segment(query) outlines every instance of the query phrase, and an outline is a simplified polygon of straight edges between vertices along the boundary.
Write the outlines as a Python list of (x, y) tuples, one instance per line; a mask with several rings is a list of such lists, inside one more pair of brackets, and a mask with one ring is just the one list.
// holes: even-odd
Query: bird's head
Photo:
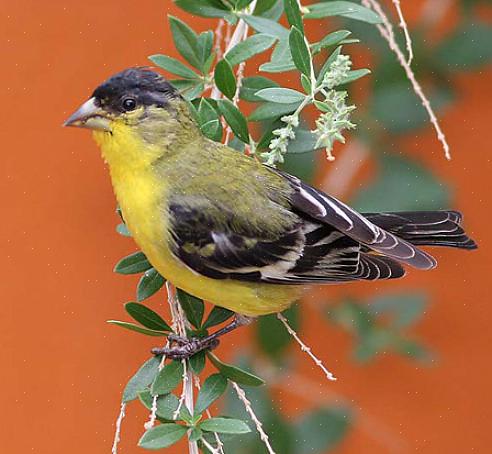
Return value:
[[(95, 132), (96, 141), (103, 146), (108, 143), (117, 144), (122, 143), (126, 145), (124, 150), (118, 149), (118, 154), (129, 153), (128, 143), (136, 142), (140, 144), (138, 148), (143, 149), (146, 145), (163, 148), (173, 142), (184, 140), (188, 137), (196, 137), (198, 129), (191, 116), (187, 105), (177, 90), (160, 74), (148, 68), (130, 68), (114, 75), (95, 89), (91, 97), (74, 113), (67, 119), (64, 125), (91, 129)], [(110, 159), (109, 155), (104, 158)]]

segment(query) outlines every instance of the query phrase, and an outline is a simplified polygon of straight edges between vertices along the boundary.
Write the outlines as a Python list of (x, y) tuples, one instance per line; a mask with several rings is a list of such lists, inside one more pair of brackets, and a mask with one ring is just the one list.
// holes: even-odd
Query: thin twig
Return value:
[(205, 438), (202, 438), (201, 441), (205, 446), (212, 454), (220, 454), (220, 451), (219, 451), (213, 447), (210, 443), (207, 442)]
[(179, 399), (178, 405), (174, 413), (173, 414), (173, 420), (177, 420), (177, 419), (182, 408), (184, 402), (185, 402), (188, 389), (187, 390), (188, 378), (189, 380), (188, 373), (186, 364), (186, 360), (182, 360), (183, 368), (182, 382), (183, 382), (181, 395)]
[(115, 426), (115, 431), (113, 443), (112, 448), (112, 454), (117, 454), (118, 450), (118, 445), (120, 441), (121, 430), (122, 426), (122, 422), (125, 416), (126, 403), (122, 402), (120, 409), (120, 410)]
[(306, 345), (299, 337), (295, 331), (291, 328), (287, 320), (281, 313), (277, 313), (277, 318), (282, 322), (289, 333), (296, 341), (300, 346), (302, 351), (306, 352), (311, 358), (318, 367), (323, 371), (326, 376), (328, 380), (335, 381), (337, 380), (335, 376), (327, 369), (319, 358), (312, 353), (311, 348)]
[(231, 382), (233, 387), (237, 393), (238, 397), (243, 403), (247, 412), (254, 424), (259, 434), (261, 439), (265, 445), (269, 454), (275, 454), (270, 444), (268, 436), (263, 429), (262, 424), (254, 412), (250, 402), (247, 398), (243, 389), (235, 382)]
[(403, 14), (401, 7), (400, 0), (392, 0), (398, 15), (400, 23), (399, 24), (403, 31), (405, 38), (406, 45), (408, 56), (407, 63), (410, 67), (414, 56), (413, 53), (413, 49), (412, 42), (406, 21)]
[[(186, 338), (186, 323), (187, 321), (175, 294), (175, 289), (172, 284), (166, 283), (166, 287), (169, 295), (168, 301), (170, 306), (173, 322), (175, 325), (178, 335)], [(180, 398), (177, 411), (173, 414), (173, 418), (180, 411), (184, 401), (190, 413), (193, 414), (193, 375), (190, 367), (188, 368), (185, 360), (183, 360), (184, 364), (183, 381), (183, 392)], [(189, 454), (199, 454), (197, 442), (188, 439)]]
[(383, 38), (388, 42), (390, 48), (396, 55), (399, 62), (411, 83), (414, 90), (420, 99), (429, 116), (430, 120), (434, 127), (439, 141), (440, 141), (443, 147), (446, 159), (450, 160), (451, 158), (449, 145), (432, 108), (428, 99), (423, 92), (422, 87), (416, 79), (414, 72), (408, 64), (403, 53), (396, 42), (391, 23), (381, 7), (377, 0), (362, 0), (362, 4), (368, 8), (373, 9), (381, 17), (383, 24), (377, 26), (378, 29)]

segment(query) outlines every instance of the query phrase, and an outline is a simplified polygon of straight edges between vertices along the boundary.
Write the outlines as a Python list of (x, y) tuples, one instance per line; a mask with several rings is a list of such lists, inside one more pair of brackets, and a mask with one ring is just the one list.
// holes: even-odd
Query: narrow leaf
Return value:
[(164, 55), (157, 54), (149, 57), (150, 60), (157, 66), (173, 74), (177, 75), (186, 79), (198, 79), (199, 75), (186, 66), (178, 60), (174, 58)]
[(205, 420), (199, 425), (200, 429), (204, 431), (211, 432), (231, 434), (242, 434), (250, 432), (250, 429), (247, 424), (243, 421), (238, 419), (228, 418), (211, 418)]
[(270, 35), (259, 33), (261, 34), (256, 34), (249, 37), (232, 48), (225, 56), (230, 65), (234, 66), (249, 59), (254, 56), (263, 52), (270, 48), (275, 42), (276, 38)]
[(154, 330), (142, 327), (133, 323), (114, 320), (109, 320), (106, 322), (132, 331), (151, 336), (157, 337), (162, 336), (166, 336), (166, 333), (162, 331)]
[(227, 385), (227, 379), (223, 375), (219, 374), (213, 374), (208, 377), (205, 381), (198, 395), (197, 400), (195, 406), (195, 414), (199, 414), (206, 410), (209, 406), (223, 394), (226, 389)]
[(206, 359), (205, 352), (206, 351), (200, 351), (189, 358), (189, 363), (194, 373), (198, 375), (202, 372), (205, 366)]
[(289, 34), (289, 30), (284, 27), (277, 22), (266, 18), (256, 16), (246, 15), (241, 15), (242, 19), (255, 30), (259, 33), (263, 33), (267, 34), (272, 35), (280, 39), (287, 39)]
[(140, 280), (137, 286), (137, 301), (140, 302), (148, 298), (157, 292), (165, 283), (165, 279), (153, 268), (149, 269), (151, 270), (146, 271)]
[(298, 0), (283, 0), (285, 13), (288, 21), (291, 26), (295, 27), (303, 33), (304, 31), (303, 21), (300, 9)]
[(236, 90), (236, 81), (231, 65), (225, 58), (217, 63), (214, 73), (214, 77), (215, 83), (218, 89), (226, 96), (230, 99), (234, 97)]
[(239, 110), (231, 101), (227, 100), (219, 100), (218, 103), (219, 108), (222, 114), (234, 133), (241, 141), (248, 144), (250, 138), (246, 119)]
[(303, 16), (307, 19), (318, 19), (333, 16), (341, 16), (373, 24), (380, 24), (382, 21), (378, 14), (370, 9), (349, 1), (329, 1), (331, 2), (313, 4), (308, 6), (309, 12)]
[(161, 316), (152, 310), (141, 304), (132, 302), (128, 302), (130, 303), (125, 304), (125, 309), (128, 313), (131, 316), (137, 321), (147, 328), (154, 330), (167, 331), (171, 331), (170, 326), (163, 320)]
[(155, 379), (152, 384), (151, 391), (151, 395), (160, 395), (169, 393), (175, 389), (181, 382), (183, 377), (183, 366), (182, 361), (178, 360), (174, 360), (164, 366)]
[(253, 76), (244, 78), (241, 86), (240, 98), (246, 101), (253, 102), (259, 102), (264, 101), (255, 95), (256, 92), (262, 89), (267, 88), (278, 87), (278, 84), (270, 79), (260, 76)]
[(291, 104), (301, 102), (306, 98), (306, 95), (296, 90), (285, 88), (275, 87), (273, 88), (268, 88), (257, 91), (255, 95), (267, 101), (284, 104)]
[(139, 393), (152, 383), (156, 376), (161, 359), (160, 357), (152, 357), (144, 363), (128, 382), (124, 390), (122, 400), (125, 403), (136, 399)]
[(144, 433), (138, 443), (140, 447), (154, 450), (166, 448), (176, 443), (184, 436), (187, 431), (187, 427), (185, 426), (174, 423), (165, 423), (152, 428)]
[(198, 38), (196, 34), (186, 23), (175, 17), (169, 16), (170, 25), (173, 38), (176, 48), (186, 61), (199, 70), (201, 70), (202, 65), (198, 43)]
[(283, 104), (267, 102), (257, 108), (249, 117), (249, 121), (265, 121), (263, 120), (278, 118), (284, 115), (289, 114), (295, 111), (300, 104), (301, 103), (287, 104)]
[(144, 253), (140, 251), (129, 255), (120, 260), (114, 267), (114, 272), (121, 274), (134, 274), (144, 272), (153, 267), (148, 261)]
[(202, 327), (205, 329), (218, 325), (222, 323), (233, 316), (234, 312), (224, 308), (218, 306), (214, 306), (208, 317)]
[(301, 73), (305, 74), (306, 76), (310, 77), (311, 73), (311, 56), (310, 51), (307, 45), (304, 37), (302, 33), (296, 27), (292, 27), (289, 37), (289, 44), (293, 60), (295, 65)]
[(351, 33), (350, 31), (346, 30), (341, 30), (330, 33), (326, 36), (319, 42), (312, 45), (312, 50), (313, 54), (316, 54), (326, 47), (335, 46), (339, 44), (347, 38)]
[(182, 9), (190, 13), (198, 16), (214, 18), (222, 18), (226, 20), (231, 23), (235, 23), (237, 19), (227, 7), (221, 2), (212, 2), (205, 0), (200, 2), (196, 0), (175, 0), (175, 4)]
[(202, 321), (204, 312), (204, 304), (202, 300), (191, 295), (180, 289), (177, 289), (177, 294), (179, 302), (182, 308), (185, 313), (188, 320), (193, 326), (199, 329), (201, 326)]
[(259, 386), (265, 383), (262, 379), (235, 366), (229, 365), (222, 362), (213, 354), (209, 352), (206, 353), (208, 357), (212, 363), (219, 371), (223, 375), (227, 378), (240, 384), (251, 386)]

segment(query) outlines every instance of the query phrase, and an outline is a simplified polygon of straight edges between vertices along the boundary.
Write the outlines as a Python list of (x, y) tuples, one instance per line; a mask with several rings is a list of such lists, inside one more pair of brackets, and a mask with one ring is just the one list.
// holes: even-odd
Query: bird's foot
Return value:
[(204, 350), (214, 350), (219, 344), (219, 339), (215, 338), (186, 338), (171, 333), (168, 337), (171, 346), (167, 347), (156, 347), (151, 350), (152, 354), (157, 355), (163, 355), (172, 359), (187, 359)]

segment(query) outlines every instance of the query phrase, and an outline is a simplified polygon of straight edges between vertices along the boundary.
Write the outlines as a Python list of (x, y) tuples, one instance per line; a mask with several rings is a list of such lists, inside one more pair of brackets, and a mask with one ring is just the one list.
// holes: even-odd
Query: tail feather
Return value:
[(476, 249), (477, 245), (472, 239), (468, 237), (460, 225), (462, 221), (462, 214), (456, 211), (416, 211), (411, 212), (371, 213), (365, 213), (364, 216), (378, 226), (417, 246), (441, 246), (454, 247), (464, 249)]

